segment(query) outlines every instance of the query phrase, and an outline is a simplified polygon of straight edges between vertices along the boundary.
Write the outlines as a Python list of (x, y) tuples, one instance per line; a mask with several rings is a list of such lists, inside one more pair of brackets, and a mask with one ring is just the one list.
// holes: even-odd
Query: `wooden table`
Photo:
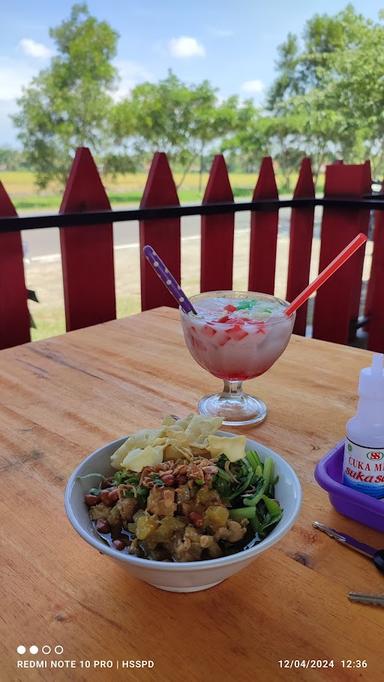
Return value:
[[(176, 310), (164, 308), (0, 352), (1, 516), (2, 521), (1, 582), (1, 680), (155, 680), (159, 682), (214, 680), (320, 680), (381, 679), (384, 668), (381, 650), (384, 610), (348, 602), (347, 591), (383, 591), (383, 577), (367, 559), (349, 551), (311, 527), (315, 518), (378, 547), (384, 546), (382, 535), (337, 514), (313, 479), (314, 465), (343, 436), (345, 423), (355, 410), (358, 370), (371, 362), (368, 352), (294, 336), (280, 361), (265, 375), (248, 383), (247, 388), (265, 398), (270, 410), (265, 424), (249, 430), (251, 436), (282, 454), (298, 472), (305, 494), (300, 518), (286, 537), (242, 572), (209, 591), (185, 595), (163, 592), (130, 577), (123, 568), (85, 543), (70, 526), (63, 509), (63, 495), (67, 477), (82, 458), (101, 444), (139, 428), (158, 425), (165, 413), (184, 415), (196, 409), (197, 400), (204, 392), (218, 388), (218, 381), (197, 366), (185, 348)], [(47, 669), (17, 669), (17, 661), (74, 661), (77, 668)], [(283, 661), (334, 661), (334, 669), (281, 669)], [(153, 660), (153, 670), (120, 667), (127, 660)], [(342, 669), (342, 660), (366, 660), (367, 669)], [(42, 655), (41, 647), (63, 646), (63, 654)], [(95, 661), (112, 661), (113, 669), (94, 669)], [(20, 644), (28, 649), (23, 656), (15, 652)], [(29, 646), (39, 646), (39, 654), (30, 655)]]

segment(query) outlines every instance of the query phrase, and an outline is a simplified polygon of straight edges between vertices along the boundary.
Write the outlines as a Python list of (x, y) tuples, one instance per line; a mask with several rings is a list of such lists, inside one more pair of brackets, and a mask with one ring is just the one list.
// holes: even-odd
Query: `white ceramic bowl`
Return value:
[[(132, 575), (160, 589), (176, 592), (192, 592), (210, 588), (244, 568), (260, 554), (276, 543), (288, 532), (298, 515), (301, 503), (301, 487), (297, 476), (291, 466), (280, 456), (268, 448), (253, 440), (247, 440), (247, 449), (256, 449), (263, 461), (267, 455), (274, 460), (275, 468), (279, 478), (275, 488), (275, 496), (283, 508), (283, 517), (272, 532), (264, 540), (254, 547), (229, 556), (210, 560), (177, 563), (156, 561), (138, 558), (111, 548), (102, 541), (95, 532), (88, 515), (88, 509), (84, 502), (84, 495), (92, 486), (97, 486), (99, 479), (90, 477), (84, 482), (77, 477), (96, 472), (109, 476), (113, 470), (110, 465), (110, 455), (127, 439), (124, 437), (107, 444), (96, 450), (80, 463), (69, 479), (65, 493), (65, 509), (70, 522), (83, 539), (99, 551), (124, 565)], [(220, 435), (231, 435), (226, 432)]]

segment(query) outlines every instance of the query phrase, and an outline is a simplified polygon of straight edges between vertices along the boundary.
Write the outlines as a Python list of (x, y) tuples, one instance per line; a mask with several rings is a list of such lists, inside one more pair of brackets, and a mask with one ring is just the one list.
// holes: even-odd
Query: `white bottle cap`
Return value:
[(362, 369), (360, 373), (359, 386), (359, 395), (366, 398), (371, 398), (380, 400), (384, 400), (384, 383), (383, 354), (375, 353), (373, 355), (372, 366)]

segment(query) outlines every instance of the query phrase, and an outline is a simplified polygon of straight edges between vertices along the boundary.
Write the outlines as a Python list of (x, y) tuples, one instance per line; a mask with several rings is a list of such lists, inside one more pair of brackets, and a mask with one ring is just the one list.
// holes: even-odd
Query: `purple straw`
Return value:
[(153, 248), (149, 245), (145, 245), (143, 249), (144, 254), (156, 273), (170, 293), (174, 297), (178, 304), (187, 315), (190, 312), (197, 313), (190, 301), (164, 263)]

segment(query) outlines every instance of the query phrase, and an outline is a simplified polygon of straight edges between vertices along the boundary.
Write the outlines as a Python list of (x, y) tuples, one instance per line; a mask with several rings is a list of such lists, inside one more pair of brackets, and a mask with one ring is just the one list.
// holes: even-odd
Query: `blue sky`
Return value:
[[(146, 80), (156, 81), (164, 77), (170, 67), (183, 81), (196, 83), (207, 78), (218, 88), (222, 97), (235, 94), (261, 102), (269, 85), (273, 82), (277, 46), (284, 41), (288, 32), (302, 33), (306, 20), (316, 13), (334, 14), (346, 6), (347, 2), (339, 0), (197, 0), (181, 3), (176, 0), (88, 0), (89, 9), (97, 18), (107, 20), (120, 35), (116, 62), (121, 78), (119, 89), (115, 96), (120, 99), (137, 83)], [(47, 66), (54, 47), (49, 37), (48, 28), (58, 24), (69, 15), (73, 3), (69, 0), (13, 0), (2, 3), (0, 30), (0, 144), (16, 145), (16, 135), (8, 115), (16, 110), (16, 100), (22, 89), (39, 70)], [(356, 0), (352, 5), (362, 14), (376, 19), (380, 9), (384, 7), (384, 0)]]

